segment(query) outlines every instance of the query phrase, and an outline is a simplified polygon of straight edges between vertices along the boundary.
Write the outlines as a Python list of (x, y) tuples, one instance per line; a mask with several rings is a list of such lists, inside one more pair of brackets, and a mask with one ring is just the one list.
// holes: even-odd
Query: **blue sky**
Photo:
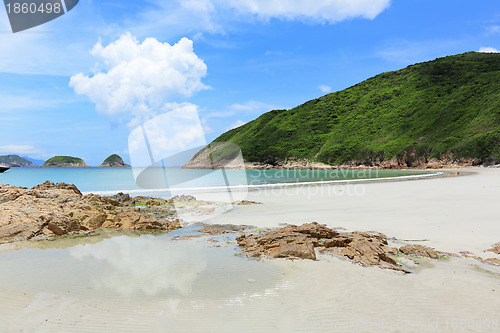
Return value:
[[(21, 33), (11, 34), (5, 10), (0, 11), (0, 154), (14, 153), (44, 160), (55, 155), (81, 156), (89, 165), (99, 165), (109, 154), (118, 153), (128, 161), (128, 137), (134, 126), (142, 121), (176, 106), (192, 105), (198, 110), (208, 142), (226, 130), (254, 119), (266, 111), (277, 108), (290, 108), (327, 93), (343, 89), (384, 71), (396, 70), (417, 62), (432, 60), (438, 57), (472, 51), (500, 49), (500, 3), (496, 0), (469, 1), (389, 0), (328, 0), (313, 2), (306, 0), (193, 0), (103, 1), (81, 0), (78, 6), (67, 14), (49, 23)], [(130, 86), (122, 90), (115, 87), (128, 78)], [(109, 85), (117, 89), (113, 95), (102, 93)]]

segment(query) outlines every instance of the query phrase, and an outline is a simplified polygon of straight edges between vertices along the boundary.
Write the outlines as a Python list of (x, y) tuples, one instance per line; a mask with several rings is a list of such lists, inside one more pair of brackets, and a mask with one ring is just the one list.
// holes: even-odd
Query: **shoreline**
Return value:
[[(123, 190), (97, 191), (87, 191), (81, 192), (85, 195), (89, 194), (108, 195), (114, 195), (118, 192), (123, 192), (131, 195), (136, 194), (154, 193), (199, 190), (192, 193), (198, 193), (204, 191), (213, 191), (230, 189), (233, 190), (252, 190), (266, 188), (297, 187), (336, 184), (340, 185), (345, 184), (357, 183), (361, 184), (375, 182), (394, 182), (414, 180), (438, 178), (441, 177), (454, 177), (460, 175), (460, 171), (448, 170), (443, 170), (439, 172), (419, 175), (413, 175), (388, 177), (353, 179), (326, 180), (316, 181), (311, 181), (283, 182), (260, 184), (235, 185), (223, 186), (214, 186), (190, 188), (177, 188), (155, 189)], [(472, 172), (466, 173), (464, 172), (462, 175), (470, 174)], [(295, 170), (298, 171), (309, 171), (307, 170)]]

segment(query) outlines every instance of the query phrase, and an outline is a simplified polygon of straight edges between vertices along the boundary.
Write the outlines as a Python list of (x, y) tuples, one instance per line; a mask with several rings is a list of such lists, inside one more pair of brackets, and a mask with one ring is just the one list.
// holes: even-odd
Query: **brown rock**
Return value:
[(342, 234), (330, 239), (326, 239), (322, 244), (320, 242), (320, 245), (324, 246), (325, 248), (340, 247), (345, 247), (350, 243), (352, 242), (353, 238), (352, 236), (346, 234)]
[(235, 205), (262, 205), (262, 203), (260, 202), (244, 200), (240, 200), (242, 201), (236, 201), (231, 204)]
[(316, 260), (313, 241), (309, 235), (296, 232), (297, 226), (288, 226), (286, 227), (266, 234), (261, 236), (252, 234), (247, 236), (243, 234), (236, 238), (239, 245), (244, 248), (246, 253), (251, 256), (256, 257), (284, 258), (295, 259), (305, 259)]
[(388, 256), (384, 250), (383, 244), (377, 239), (371, 238), (355, 238), (342, 252), (342, 254), (350, 259), (354, 262), (359, 263), (363, 265), (369, 266), (378, 265), (382, 262), (388, 263), (392, 265), (396, 265), (396, 263), (393, 259)]
[[(46, 237), (94, 231), (99, 228), (112, 228), (169, 231), (180, 227), (180, 223), (176, 219), (176, 212), (166, 199), (144, 197), (131, 199), (129, 195), (119, 194), (113, 197), (104, 197), (92, 194), (83, 196), (75, 185), (62, 183), (55, 184), (47, 181), (30, 189), (0, 184), (0, 243), (11, 242), (30, 239), (39, 239)], [(191, 201), (195, 207), (199, 202), (193, 197), (182, 197), (182, 199)], [(142, 204), (140, 209), (136, 208), (135, 204), (141, 201), (149, 204)]]
[(500, 243), (496, 243), (498, 244), (494, 244), (492, 248), (486, 251), (494, 252), (492, 253), (500, 254)]
[(439, 258), (437, 253), (432, 249), (428, 247), (420, 245), (407, 245), (405, 246), (400, 248), (399, 251), (405, 254), (409, 255), (413, 255), (432, 258), (433, 259), (437, 259)]
[(239, 232), (244, 230), (248, 227), (246, 226), (227, 224), (215, 224), (213, 225), (204, 225), (203, 229), (196, 230), (199, 232), (208, 234), (213, 235), (217, 235), (229, 233), (234, 233)]
[(494, 258), (489, 258), (485, 260), (487, 261), (486, 262), (496, 265), (500, 265), (500, 259)]
[[(316, 222), (315, 222), (308, 224), (304, 224), (296, 228), (295, 230), (300, 233), (309, 235), (312, 237), (319, 239), (324, 238), (329, 239), (337, 236), (338, 234), (336, 231), (329, 228), (324, 225), (319, 224)], [(292, 227), (296, 227), (294, 226), (289, 226)]]

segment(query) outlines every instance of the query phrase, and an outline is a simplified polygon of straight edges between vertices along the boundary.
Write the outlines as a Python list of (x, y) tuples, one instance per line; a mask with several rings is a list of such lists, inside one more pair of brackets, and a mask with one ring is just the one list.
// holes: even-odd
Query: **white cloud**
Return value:
[(248, 101), (248, 102), (241, 104), (237, 103), (233, 104), (229, 107), (230, 110), (235, 111), (256, 112), (266, 111), (270, 111), (274, 109), (280, 109), (282, 108), (275, 105), (256, 101)]
[(91, 54), (101, 60), (104, 71), (96, 73), (92, 76), (87, 76), (82, 73), (72, 76), (69, 85), (80, 95), (86, 95), (95, 104), (98, 111), (114, 120), (123, 121), (134, 121), (129, 125), (135, 125), (139, 121), (145, 120), (161, 111), (165, 104), (179, 97), (190, 97), (193, 93), (210, 88), (203, 84), (201, 79), (206, 76), (207, 66), (193, 51), (193, 44), (191, 40), (184, 38), (174, 45), (160, 42), (154, 38), (147, 38), (141, 43), (129, 33), (125, 33), (116, 41), (104, 47), (99, 41), (92, 50)]
[(325, 85), (321, 85), (317, 87), (322, 91), (322, 92), (326, 94), (331, 92), (332, 88), (329, 86)]
[(495, 48), (491, 47), (480, 47), (480, 50), (479, 48), (478, 52), (485, 53), (500, 53), (500, 51)]
[(315, 1), (307, 0), (213, 0), (220, 6), (227, 6), (231, 7), (241, 14), (252, 14), (264, 19), (276, 18), (292, 20), (301, 19), (312, 20), (316, 22), (321, 22), (334, 23), (357, 17), (373, 19), (391, 5), (389, 0), (320, 0)]
[(241, 120), (237, 120), (234, 124), (231, 125), (229, 129), (234, 129), (239, 127), (242, 126), (248, 122), (245, 122)]
[(487, 34), (490, 35), (499, 34), (500, 32), (500, 26), (498, 25), (490, 25), (485, 28)]
[(133, 130), (129, 137), (129, 149), (131, 160), (133, 166), (142, 167), (152, 165), (168, 157), (173, 156), (187, 150), (206, 145), (202, 123), (199, 118), (196, 105), (185, 103), (179, 104), (175, 103), (171, 103), (164, 109), (165, 113), (155, 117)]
[(70, 99), (60, 99), (52, 98), (45, 96), (41, 96), (41, 94), (30, 94), (17, 95), (9, 94), (0, 94), (0, 102), (2, 106), (0, 113), (5, 113), (13, 111), (26, 110), (31, 110), (50, 109), (55, 108), (63, 104), (68, 104), (74, 101)]
[(106, 263), (104, 270), (91, 277), (94, 287), (114, 290), (123, 295), (130, 296), (140, 292), (150, 296), (166, 291), (184, 295), (190, 294), (194, 284), (207, 266), (203, 246), (195, 244), (170, 241), (160, 237), (147, 237), (133, 238), (122, 236), (105, 240), (92, 246), (84, 245), (78, 245), (70, 249), (70, 254), (80, 260), (91, 260)]
[(391, 0), (259, 0), (154, 0), (155, 8), (146, 10), (138, 15), (138, 19), (128, 27), (133, 31), (142, 35), (153, 32), (164, 32), (166, 27), (171, 31), (185, 34), (206, 31), (212, 33), (224, 33), (226, 28), (234, 21), (252, 21), (256, 18), (262, 20), (276, 19), (287, 20), (297, 20), (315, 23), (325, 23), (334, 24), (348, 19), (359, 18), (373, 19), (390, 6)]
[(0, 153), (3, 154), (23, 154), (21, 155), (38, 153), (37, 149), (34, 146), (30, 145), (2, 145), (4, 146), (0, 146)]

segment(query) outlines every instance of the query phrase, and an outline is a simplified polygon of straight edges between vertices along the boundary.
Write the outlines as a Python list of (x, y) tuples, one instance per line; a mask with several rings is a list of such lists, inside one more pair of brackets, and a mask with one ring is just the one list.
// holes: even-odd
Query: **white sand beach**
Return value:
[[(221, 241), (218, 248), (210, 245), (205, 238), (171, 242), (166, 238), (120, 236), (92, 245), (79, 245), (65, 249), (28, 249), (3, 253), (0, 257), (0, 332), (301, 332), (500, 332), (500, 267), (486, 264), (470, 258), (420, 259), (419, 268), (412, 274), (361, 266), (323, 254), (316, 261), (278, 259), (259, 261), (234, 256), (234, 244)], [(410, 181), (339, 185), (318, 185), (302, 187), (287, 187), (285, 193), (275, 189), (250, 190), (247, 200), (261, 201), (263, 205), (240, 206), (229, 212), (211, 219), (211, 223), (247, 224), (262, 227), (276, 227), (284, 223), (301, 224), (316, 221), (330, 226), (363, 231), (379, 231), (404, 243), (418, 243), (449, 252), (469, 251), (484, 258), (500, 258), (494, 253), (483, 251), (500, 241), (500, 215), (498, 209), (500, 194), (500, 169), (469, 169), (470, 175)]]
[[(265, 203), (259, 206), (243, 206), (209, 220), (213, 223), (231, 223), (255, 225), (261, 227), (278, 227), (281, 223), (302, 224), (314, 221), (332, 227), (341, 227), (349, 230), (378, 231), (399, 239), (416, 240), (427, 240), (421, 243), (446, 252), (470, 251), (479, 256), (485, 256), (483, 251), (500, 241), (500, 215), (498, 209), (500, 202), (500, 168), (472, 168), (458, 170), (464, 176), (389, 182), (383, 182), (343, 185), (323, 185), (254, 190), (249, 192), (247, 199)], [(449, 170), (456, 174), (457, 170)]]

